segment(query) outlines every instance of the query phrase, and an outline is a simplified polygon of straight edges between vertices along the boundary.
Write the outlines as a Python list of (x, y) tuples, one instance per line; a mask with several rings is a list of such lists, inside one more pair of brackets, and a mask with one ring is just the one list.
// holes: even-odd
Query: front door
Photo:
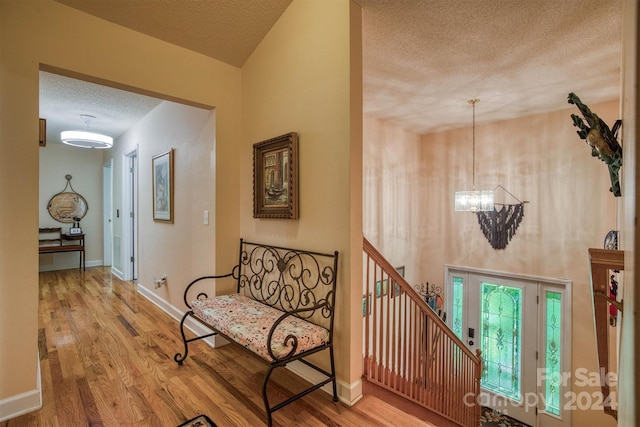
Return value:
[(559, 378), (567, 352), (563, 345), (563, 325), (568, 319), (563, 319), (564, 288), (523, 277), (513, 277), (481, 271), (472, 271), (447, 268), (447, 295), (451, 295), (447, 305), (452, 329), (472, 350), (481, 349), (483, 361), (480, 404), (486, 406), (532, 426), (555, 426), (568, 425), (568, 414), (563, 414), (561, 406), (562, 384), (551, 384), (548, 378)]

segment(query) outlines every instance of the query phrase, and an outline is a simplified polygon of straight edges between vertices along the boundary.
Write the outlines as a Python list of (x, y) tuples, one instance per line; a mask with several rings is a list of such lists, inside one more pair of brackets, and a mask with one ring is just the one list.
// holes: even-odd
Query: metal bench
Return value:
[[(184, 344), (184, 353), (175, 353), (174, 360), (181, 366), (188, 355), (188, 346), (190, 342), (218, 335), (240, 346), (269, 365), (262, 384), (262, 395), (267, 416), (267, 425), (272, 426), (272, 413), (313, 391), (331, 383), (333, 387), (333, 400), (338, 402), (333, 345), (333, 331), (337, 274), (338, 252), (327, 254), (247, 242), (240, 239), (239, 262), (229, 274), (199, 277), (188, 284), (184, 292), (184, 301), (188, 309), (179, 324)], [(271, 406), (267, 393), (268, 382), (273, 370), (294, 361), (299, 361), (321, 374), (321, 380), (282, 402)], [(209, 280), (236, 280), (236, 294), (208, 297), (206, 291), (199, 289)], [(185, 332), (185, 320), (191, 317), (213, 332), (188, 339)], [(326, 370), (306, 359), (309, 355), (326, 351), (330, 368)]]

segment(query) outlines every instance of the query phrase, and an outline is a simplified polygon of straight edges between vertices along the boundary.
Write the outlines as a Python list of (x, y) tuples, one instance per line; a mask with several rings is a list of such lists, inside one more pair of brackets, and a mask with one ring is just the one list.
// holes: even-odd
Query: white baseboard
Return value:
[(41, 380), (40, 361), (38, 356), (37, 367), (36, 389), (32, 390), (4, 399), (0, 400), (0, 423), (31, 412), (38, 410), (42, 408), (42, 391)]
[[(337, 387), (338, 399), (345, 404), (349, 406), (355, 405), (362, 397), (362, 382), (359, 378), (355, 383), (351, 384), (338, 380), (337, 383)], [(294, 361), (286, 365), (286, 368), (302, 378), (312, 383), (318, 383), (326, 379), (326, 377), (312, 368), (299, 361)], [(332, 383), (328, 383), (320, 389), (330, 395), (333, 395)]]
[(111, 266), (111, 273), (117, 277), (119, 279), (124, 281), (124, 273), (120, 270), (117, 268), (113, 266)]
[[(53, 263), (53, 264), (43, 265), (39, 265), (39, 272), (43, 272), (61, 270), (71, 269), (75, 269), (79, 267), (79, 263), (77, 262)], [(85, 267), (103, 266), (103, 260), (92, 260), (85, 262)]]
[[(338, 380), (337, 383), (337, 391), (339, 400), (348, 406), (352, 406), (362, 398), (362, 383), (359, 378), (355, 383), (351, 384)], [(151, 290), (139, 284), (138, 283), (137, 289), (139, 293), (179, 322), (185, 313), (170, 304), (164, 299), (160, 297)], [(299, 361), (295, 361), (286, 365), (286, 368), (290, 370), (302, 378), (312, 383), (317, 383), (327, 378), (324, 375), (311, 368)], [(187, 328), (197, 335), (205, 335), (211, 331), (192, 318), (188, 318), (185, 324)], [(221, 337), (212, 337), (204, 339), (213, 349), (221, 345), (228, 344), (228, 341)], [(320, 388), (331, 396), (333, 394), (331, 382)]]

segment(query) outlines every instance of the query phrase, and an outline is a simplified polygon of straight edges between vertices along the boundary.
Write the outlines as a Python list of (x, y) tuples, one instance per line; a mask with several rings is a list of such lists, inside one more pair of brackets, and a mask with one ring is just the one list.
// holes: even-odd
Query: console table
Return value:
[(54, 253), (73, 252), (79, 252), (80, 261), (79, 264), (79, 268), (85, 271), (85, 234), (64, 234), (61, 232), (61, 228), (39, 228), (39, 253), (42, 254)]

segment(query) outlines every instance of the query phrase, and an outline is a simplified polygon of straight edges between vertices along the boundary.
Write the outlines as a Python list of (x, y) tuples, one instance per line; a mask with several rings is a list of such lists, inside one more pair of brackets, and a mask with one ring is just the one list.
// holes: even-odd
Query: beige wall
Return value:
[[(20, 184), (0, 186), (0, 218), (4, 223), (13, 225), (13, 238), (0, 240), (0, 365), (0, 401), (25, 393), (32, 398), (37, 386), (37, 366), (38, 256), (37, 252), (38, 200), (38, 71), (41, 63), (58, 70), (67, 70), (87, 76), (98, 82), (113, 82), (117, 86), (216, 107), (215, 158), (208, 155), (207, 165), (215, 164), (215, 174), (224, 178), (215, 180), (215, 206), (226, 206), (214, 216), (216, 232), (215, 248), (206, 250), (207, 260), (199, 260), (214, 269), (217, 264), (230, 266), (237, 255), (219, 248), (236, 244), (239, 229), (238, 208), (239, 180), (238, 143), (241, 139), (240, 124), (240, 70), (236, 68), (84, 14), (53, 1), (0, 1), (0, 104), (2, 113), (0, 117), (0, 182)], [(193, 241), (194, 232), (176, 236), (175, 246), (197, 249), (212, 242)], [(202, 221), (192, 226), (199, 231)]]
[[(90, 150), (72, 147), (58, 143), (49, 143), (44, 147), (39, 148), (39, 196), (38, 207), (40, 227), (62, 227), (62, 232), (67, 232), (71, 224), (59, 222), (52, 218), (47, 209), (48, 203), (52, 196), (62, 191), (67, 183), (65, 175), (69, 173), (72, 177), (71, 184), (73, 190), (84, 197), (89, 208), (86, 215), (80, 222), (81, 227), (86, 236), (85, 241), (85, 251), (87, 265), (102, 265), (103, 255), (103, 226), (102, 222), (103, 214), (102, 182), (103, 150)], [(39, 256), (40, 271), (69, 268), (78, 268), (78, 252), (68, 253), (48, 254)], [(70, 187), (66, 191), (72, 191)]]
[[(124, 161), (126, 155), (137, 149), (138, 173), (138, 202), (137, 211), (138, 243), (138, 285), (144, 287), (156, 297), (181, 310), (185, 309), (182, 292), (184, 285), (199, 275), (211, 274), (215, 269), (214, 263), (216, 230), (214, 225), (215, 217), (215, 166), (212, 162), (214, 158), (215, 130), (215, 115), (213, 111), (164, 101), (119, 138), (105, 156), (113, 158), (114, 181), (113, 214), (114, 235), (122, 236), (123, 223), (129, 219), (123, 193), (123, 175), (128, 169), (128, 162)], [(152, 157), (174, 149), (174, 224), (153, 221), (152, 202)], [(167, 274), (167, 286), (155, 290), (153, 279), (161, 276)], [(203, 213), (207, 209), (210, 213), (209, 225), (203, 224)], [(124, 266), (126, 261), (123, 257), (119, 264)], [(124, 258), (124, 249), (119, 251)], [(121, 211), (119, 218), (115, 210)], [(225, 270), (231, 266), (221, 266)]]
[[(351, 268), (351, 235), (358, 241), (357, 257), (361, 257), (360, 219), (352, 221), (352, 210), (359, 212), (360, 197), (352, 198), (351, 188), (359, 186), (359, 178), (350, 176), (352, 145), (360, 146), (359, 140), (351, 140), (354, 126), (358, 135), (361, 119), (361, 108), (353, 118), (351, 108), (352, 98), (359, 99), (359, 87), (350, 95), (351, 62), (350, 55), (350, 2), (346, 0), (318, 1), (294, 0), (242, 68), (242, 101), (243, 133), (241, 153), (241, 210), (241, 235), (247, 239), (292, 247), (329, 252), (337, 249), (340, 253), (336, 323), (336, 361), (339, 380), (343, 383), (356, 382), (362, 372), (351, 368), (351, 361), (361, 359), (361, 349), (350, 347), (351, 337), (360, 335), (350, 321), (351, 284), (358, 283)], [(299, 133), (299, 220), (252, 219), (252, 144), (293, 131)], [(359, 22), (359, 10), (355, 7), (353, 19)]]
[[(579, 111), (568, 105), (566, 110), (519, 119), (476, 126), (476, 189), (492, 189), (499, 184), (520, 199), (530, 201), (525, 206), (525, 216), (513, 239), (504, 250), (493, 250), (484, 237), (473, 214), (454, 211), (454, 192), (471, 188), (472, 182), (472, 133), (470, 128), (449, 131), (420, 137), (378, 120), (366, 117), (364, 139), (365, 152), (364, 217), (365, 234), (394, 265), (406, 265), (407, 280), (413, 284), (426, 282), (442, 284), (444, 264), (450, 264), (539, 276), (565, 278), (573, 281), (572, 322), (572, 370), (582, 366), (597, 373), (593, 319), (591, 309), (590, 273), (587, 247), (602, 247), (604, 237), (609, 230), (616, 229), (616, 213), (617, 201), (609, 191), (610, 182), (605, 163), (591, 156), (590, 148), (576, 135), (570, 115)], [(614, 425), (613, 418), (594, 410), (573, 412), (572, 425), (589, 426)], [(617, 101), (593, 105), (583, 99), (610, 127), (618, 117), (619, 105)], [(498, 191), (497, 201), (515, 202)], [(482, 116), (481, 101), (477, 107), (477, 116)], [(587, 388), (590, 393), (599, 389)]]

